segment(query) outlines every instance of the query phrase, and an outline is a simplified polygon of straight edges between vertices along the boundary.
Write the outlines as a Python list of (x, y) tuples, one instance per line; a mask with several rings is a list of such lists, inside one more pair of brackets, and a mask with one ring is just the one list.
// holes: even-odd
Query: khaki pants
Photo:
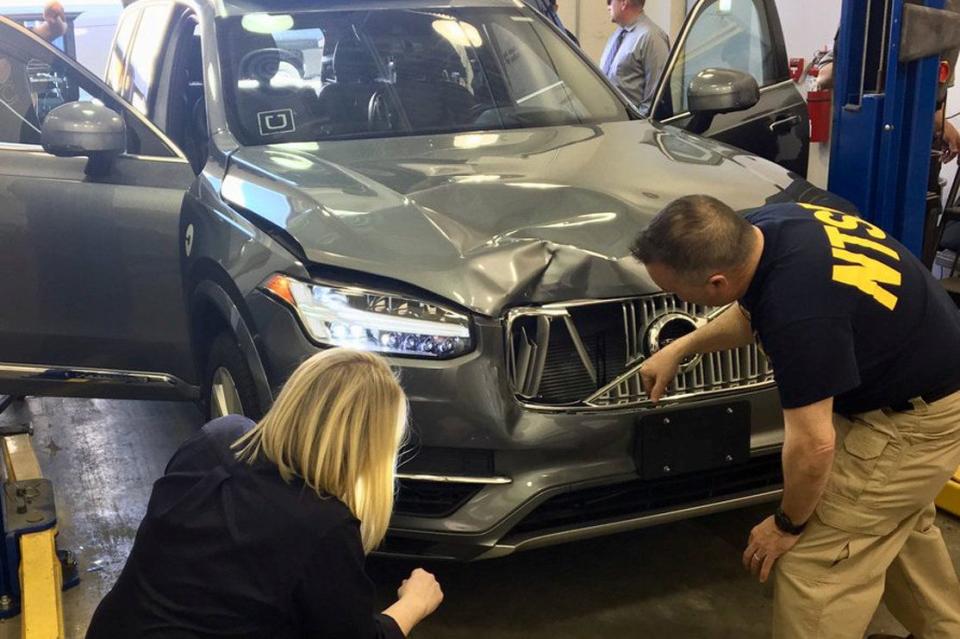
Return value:
[(834, 464), (824, 496), (796, 546), (776, 563), (774, 570), (774, 639), (862, 639), (881, 599), (916, 639), (960, 639), (960, 584), (938, 528), (934, 524), (934, 498), (960, 465), (960, 392), (928, 405), (921, 400), (913, 400), (914, 409), (906, 412), (874, 411), (848, 419), (835, 415), (838, 443)]

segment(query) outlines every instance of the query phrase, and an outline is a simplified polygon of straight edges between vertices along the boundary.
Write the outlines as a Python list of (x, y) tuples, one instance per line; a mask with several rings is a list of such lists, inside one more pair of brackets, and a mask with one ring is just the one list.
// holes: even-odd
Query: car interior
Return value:
[[(244, 44), (246, 48), (238, 66), (238, 114), (242, 128), (261, 144), (302, 139), (306, 128), (314, 139), (396, 130), (449, 129), (467, 125), (476, 118), (478, 100), (462, 83), (463, 67), (449, 43), (415, 41), (412, 37), (403, 43), (377, 43), (350, 30), (324, 43), (333, 52), (319, 70), (307, 67), (304, 52), (285, 48), (268, 35), (247, 34)], [(265, 131), (260, 125), (261, 114), (286, 110), (292, 115), (288, 131)], [(451, 72), (451, 65), (438, 64), (437, 47), (444, 44), (450, 49), (443, 58), (457, 60), (459, 69)], [(376, 44), (393, 44), (389, 53)], [(292, 81), (283, 81), (289, 71), (293, 72)], [(433, 51), (422, 51), (431, 44)]]
[(578, 116), (578, 101), (557, 78), (555, 66), (546, 49), (527, 48), (518, 52), (518, 37), (508, 29), (495, 24), (482, 40), (478, 30), (467, 23), (420, 12), (380, 11), (359, 18), (356, 11), (325, 17), (321, 29), (314, 22), (271, 34), (236, 29), (236, 37), (229, 38), (226, 86), (236, 89), (234, 118), (248, 145), (375, 135), (459, 131), (480, 127), (560, 123)]

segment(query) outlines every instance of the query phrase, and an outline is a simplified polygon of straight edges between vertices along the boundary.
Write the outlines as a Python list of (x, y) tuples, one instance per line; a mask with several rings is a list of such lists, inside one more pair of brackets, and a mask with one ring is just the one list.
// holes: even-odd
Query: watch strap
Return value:
[(807, 523), (795, 524), (785, 512), (783, 511), (782, 506), (778, 506), (774, 515), (774, 522), (778, 529), (785, 533), (792, 535), (798, 535), (802, 533)]

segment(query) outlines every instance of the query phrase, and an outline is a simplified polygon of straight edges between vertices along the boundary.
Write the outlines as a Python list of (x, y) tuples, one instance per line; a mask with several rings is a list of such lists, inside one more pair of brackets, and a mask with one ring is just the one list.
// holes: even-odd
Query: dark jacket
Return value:
[(524, 0), (527, 4), (541, 13), (545, 16), (555, 25), (570, 38), (573, 42), (579, 46), (579, 41), (572, 32), (567, 29), (562, 22), (556, 9), (556, 3), (552, 0)]
[(322, 637), (328, 639), (403, 638), (403, 634), (391, 618), (374, 613), (374, 587), (365, 574), (359, 524), (345, 505), (335, 498), (322, 498), (300, 481), (285, 483), (274, 464), (264, 461), (252, 466), (235, 460), (229, 445), (254, 424), (245, 418), (230, 416), (212, 421), (175, 453), (163, 476), (155, 483), (145, 518), (140, 526), (130, 556), (117, 582), (95, 612), (86, 636), (90, 639), (235, 637), (244, 639)]

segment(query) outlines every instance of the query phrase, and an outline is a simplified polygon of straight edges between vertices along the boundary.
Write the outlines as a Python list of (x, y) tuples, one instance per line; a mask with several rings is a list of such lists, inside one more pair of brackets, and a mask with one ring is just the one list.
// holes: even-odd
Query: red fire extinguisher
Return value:
[(828, 90), (817, 90), (808, 92), (807, 99), (811, 130), (810, 135), (810, 142), (815, 143), (824, 143), (829, 142), (832, 113), (831, 107), (832, 103), (832, 91)]

